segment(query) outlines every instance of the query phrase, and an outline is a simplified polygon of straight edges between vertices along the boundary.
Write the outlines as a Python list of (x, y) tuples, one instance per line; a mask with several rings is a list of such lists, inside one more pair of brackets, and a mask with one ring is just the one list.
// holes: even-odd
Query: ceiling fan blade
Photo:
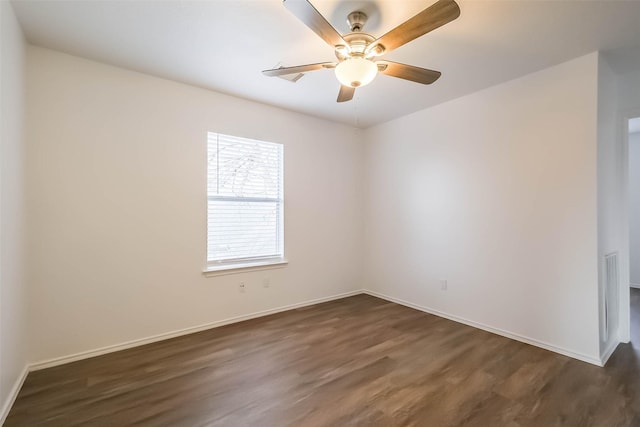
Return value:
[(340, 34), (315, 8), (308, 0), (284, 0), (284, 4), (286, 8), (327, 43), (333, 47), (341, 45), (347, 46), (347, 44)]
[(352, 100), (353, 97), (355, 92), (355, 88), (350, 86), (341, 85), (337, 100), (337, 102), (344, 102)]
[(296, 66), (288, 67), (281, 67), (262, 71), (263, 74), (270, 77), (279, 76), (290, 74), (300, 73), (322, 69), (335, 68), (337, 64), (329, 62), (325, 63), (319, 63)]
[(440, 0), (429, 7), (398, 26), (385, 34), (372, 43), (367, 49), (368, 52), (380, 45), (384, 48), (383, 52), (386, 53), (452, 21), (460, 15), (460, 8), (454, 0)]
[(441, 72), (404, 64), (388, 61), (377, 61), (376, 64), (380, 73), (391, 76), (423, 84), (430, 84), (436, 81), (441, 76)]

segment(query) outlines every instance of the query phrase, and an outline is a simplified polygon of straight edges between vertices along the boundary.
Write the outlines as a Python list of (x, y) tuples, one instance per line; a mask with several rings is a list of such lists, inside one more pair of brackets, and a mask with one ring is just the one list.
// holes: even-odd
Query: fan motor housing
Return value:
[(367, 46), (376, 40), (375, 37), (367, 33), (358, 31), (356, 32), (352, 32), (344, 35), (343, 38), (349, 45), (349, 49), (341, 46), (336, 47), (335, 52), (336, 57), (340, 60), (342, 60), (352, 56), (364, 55)]

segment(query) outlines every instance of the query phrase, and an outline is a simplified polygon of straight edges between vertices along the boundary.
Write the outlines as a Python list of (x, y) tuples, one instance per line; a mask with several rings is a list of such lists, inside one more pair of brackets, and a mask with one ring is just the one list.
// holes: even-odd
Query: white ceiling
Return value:
[[(542, 0), (458, 0), (461, 10), (460, 18), (390, 53), (382, 58), (442, 71), (443, 75), (435, 84), (427, 86), (381, 75), (368, 86), (357, 90), (353, 101), (341, 104), (335, 102), (339, 86), (331, 69), (308, 73), (296, 83), (263, 76), (260, 71), (280, 64), (287, 66), (334, 60), (333, 50), (289, 12), (280, 0), (146, 1), (106, 1), (94, 0), (56, 1), (13, 0), (13, 4), (26, 36), (31, 43), (100, 61), (360, 127), (368, 127), (550, 66), (598, 50), (611, 50), (619, 71), (640, 65), (640, 1)], [(365, 30), (378, 37), (429, 5), (435, 0), (387, 0), (365, 1), (310, 0), (339, 32), (347, 32), (346, 14), (359, 8), (371, 16)]]

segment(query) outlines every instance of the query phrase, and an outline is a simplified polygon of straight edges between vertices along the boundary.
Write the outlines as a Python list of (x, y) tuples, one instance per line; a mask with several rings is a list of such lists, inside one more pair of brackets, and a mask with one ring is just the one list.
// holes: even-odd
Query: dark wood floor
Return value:
[[(640, 346), (620, 345), (605, 369), (368, 296), (358, 296), (266, 317), (32, 373), (28, 377), (7, 420), (5, 426), (273, 426), (561, 426), (640, 426)], [(633, 290), (635, 343), (640, 342), (640, 290)]]

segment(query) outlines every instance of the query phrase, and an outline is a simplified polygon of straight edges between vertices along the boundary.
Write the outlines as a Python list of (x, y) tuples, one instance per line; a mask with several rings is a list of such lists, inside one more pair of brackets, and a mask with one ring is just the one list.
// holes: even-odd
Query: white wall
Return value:
[[(362, 131), (326, 121), (35, 47), (28, 47), (28, 128), (30, 253), (32, 336), (30, 353), (33, 361), (42, 361), (242, 315), (361, 289), (362, 195)], [(283, 143), (285, 148), (285, 249), (289, 264), (286, 268), (206, 278), (202, 274), (206, 245), (206, 142), (207, 130)], [(245, 280), (247, 293), (239, 293), (237, 283)], [(271, 278), (271, 288), (264, 289), (262, 279)]]
[(618, 80), (605, 55), (598, 55), (598, 85), (597, 89), (598, 111), (597, 129), (598, 135), (598, 173), (598, 259), (600, 298), (600, 356), (606, 359), (618, 342), (619, 306), (619, 284), (608, 285), (606, 278), (605, 259), (606, 254), (619, 253), (619, 263), (624, 254), (623, 205), (623, 149), (620, 136), (618, 134)]
[(23, 76), (25, 43), (22, 32), (13, 12), (11, 4), (6, 1), (0, 1), (0, 177), (0, 425), (7, 413), (14, 389), (19, 383), (27, 363), (27, 328), (26, 305), (27, 294), (24, 271), (25, 260), (24, 253), (25, 230), (24, 221), (25, 212), (24, 207), (24, 80)]
[[(627, 113), (631, 112), (635, 113), (640, 112), (640, 70), (634, 70), (618, 76), (619, 84), (619, 111), (623, 113)], [(639, 116), (635, 114), (634, 117)]]
[[(554, 348), (595, 363), (599, 362), (597, 239), (597, 99), (598, 57), (595, 53), (369, 129), (366, 133), (365, 260), (365, 287), (379, 293)], [(448, 290), (441, 291), (439, 279), (448, 279)]]
[(630, 253), (630, 281), (633, 287), (640, 287), (640, 133), (634, 133), (629, 135), (629, 205)]

